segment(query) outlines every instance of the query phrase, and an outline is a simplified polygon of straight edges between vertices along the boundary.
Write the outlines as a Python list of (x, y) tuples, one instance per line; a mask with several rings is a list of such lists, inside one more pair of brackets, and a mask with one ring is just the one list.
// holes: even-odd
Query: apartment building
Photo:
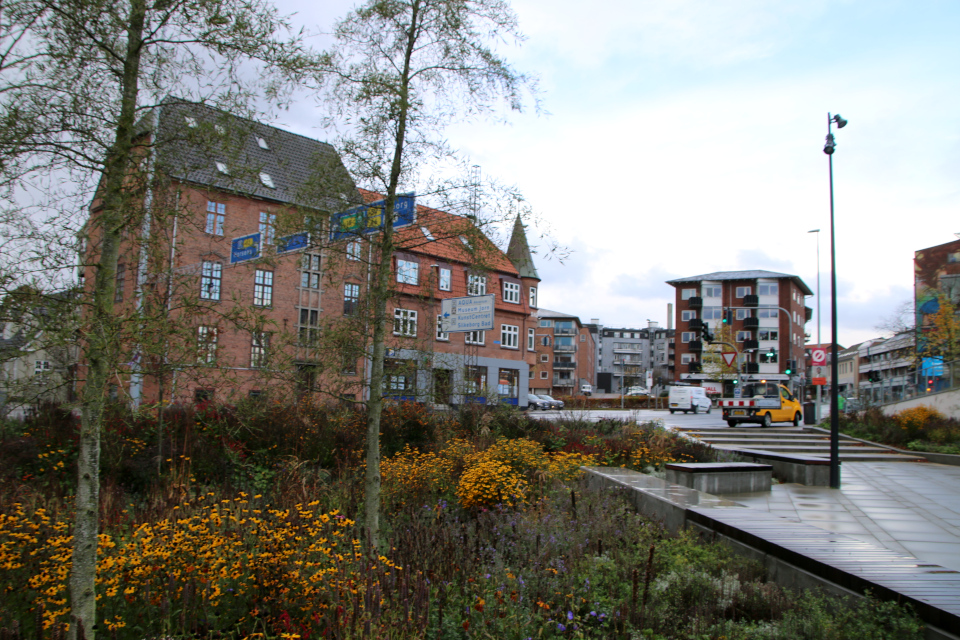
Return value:
[[(806, 338), (805, 325), (812, 317), (812, 309), (805, 306), (805, 298), (813, 293), (799, 276), (762, 270), (748, 270), (710, 273), (667, 281), (676, 289), (676, 363), (674, 379), (702, 383), (711, 377), (701, 371), (705, 346), (697, 327), (707, 325), (715, 334), (725, 323), (737, 351), (743, 380), (766, 379), (789, 383), (796, 378), (797, 363), (803, 363)], [(722, 393), (731, 393), (733, 388), (724, 388)]]
[[(163, 334), (162, 341), (142, 332), (124, 338), (124, 368), (116, 373), (113, 393), (134, 403), (207, 401), (228, 402), (264, 396), (362, 400), (369, 396), (371, 266), (379, 260), (373, 240), (382, 226), (382, 196), (358, 189), (331, 145), (193, 103), (170, 99), (141, 123), (142, 141), (159, 149), (150, 163), (142, 224), (123, 238), (116, 278), (116, 314), (156, 314), (155, 334)], [(398, 199), (394, 253), (391, 257), (391, 298), (387, 305), (388, 341), (384, 393), (390, 398), (449, 404), (490, 400), (525, 405), (535, 341), (538, 278), (522, 224), (517, 219), (508, 252), (499, 251), (472, 219), (425, 207), (408, 194)], [(442, 298), (488, 294), (495, 297), (494, 330), (444, 334), (438, 323)], [(99, 248), (96, 226), (91, 224), (84, 263), (94, 264)], [(91, 216), (96, 217), (100, 202), (94, 201)]]
[(631, 387), (638, 386), (647, 387), (648, 373), (653, 385), (661, 384), (673, 376), (674, 340), (675, 330), (661, 328), (657, 322), (650, 321), (646, 328), (612, 327), (601, 326), (599, 333), (600, 338), (597, 379), (597, 387), (607, 393), (620, 393)]
[(537, 358), (534, 377), (531, 381), (531, 393), (543, 393), (560, 396), (577, 394), (581, 384), (595, 384), (596, 345), (590, 328), (581, 323), (579, 317), (572, 315), (545, 309), (538, 309), (536, 313), (538, 324), (535, 337)]
[(906, 331), (887, 338), (879, 338), (863, 342), (857, 349), (857, 395), (864, 403), (875, 404), (902, 400), (915, 396), (918, 388), (915, 345), (916, 339), (913, 331)]

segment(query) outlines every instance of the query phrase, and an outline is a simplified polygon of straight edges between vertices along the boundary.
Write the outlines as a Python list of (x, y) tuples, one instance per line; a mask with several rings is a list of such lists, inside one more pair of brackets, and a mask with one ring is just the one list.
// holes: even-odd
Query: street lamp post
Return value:
[[(820, 229), (813, 229), (807, 233), (816, 233), (817, 243), (817, 309), (817, 345), (820, 349), (822, 345), (821, 336), (821, 308), (820, 303), (821, 299), (820, 284), (820, 258), (819, 245)], [(816, 385), (816, 405), (814, 414), (815, 420), (819, 425), (821, 417), (822, 395), (822, 385)]]
[(832, 158), (836, 145), (834, 136), (832, 132), (832, 124), (836, 124), (838, 129), (843, 128), (848, 122), (838, 114), (828, 114), (828, 133), (823, 151), (828, 155), (829, 165), (830, 213), (831, 251), (831, 374), (831, 400), (830, 419), (831, 427), (830, 450), (830, 487), (836, 489), (840, 489), (839, 434), (838, 372), (837, 323), (837, 300), (834, 201)]

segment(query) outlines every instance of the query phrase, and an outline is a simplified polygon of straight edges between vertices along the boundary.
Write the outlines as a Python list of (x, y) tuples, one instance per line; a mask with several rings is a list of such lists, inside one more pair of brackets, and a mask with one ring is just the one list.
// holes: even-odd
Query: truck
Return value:
[(762, 381), (743, 385), (742, 398), (724, 398), (719, 401), (724, 419), (731, 428), (741, 423), (757, 423), (764, 427), (769, 427), (775, 422), (792, 422), (794, 426), (799, 426), (802, 419), (802, 405), (787, 387), (773, 382)]

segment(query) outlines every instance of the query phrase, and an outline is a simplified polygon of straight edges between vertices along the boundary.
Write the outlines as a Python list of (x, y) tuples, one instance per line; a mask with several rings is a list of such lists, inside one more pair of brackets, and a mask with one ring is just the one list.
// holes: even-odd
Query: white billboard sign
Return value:
[(441, 331), (446, 332), (464, 332), (494, 329), (494, 294), (479, 296), (441, 299)]

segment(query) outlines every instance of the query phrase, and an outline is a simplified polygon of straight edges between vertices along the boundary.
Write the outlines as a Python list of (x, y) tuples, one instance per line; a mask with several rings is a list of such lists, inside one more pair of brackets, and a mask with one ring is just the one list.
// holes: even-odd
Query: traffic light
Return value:
[(732, 384), (734, 385), (738, 385), (739, 383), (739, 379), (736, 379), (736, 378), (732, 380)]
[(785, 375), (791, 375), (796, 367), (795, 360), (789, 359), (786, 364)]
[(710, 344), (714, 341), (714, 337), (710, 330), (708, 325), (704, 324), (703, 328), (701, 329), (702, 339)]
[(725, 325), (730, 325), (732, 321), (732, 309), (724, 308), (722, 318), (722, 323)]

